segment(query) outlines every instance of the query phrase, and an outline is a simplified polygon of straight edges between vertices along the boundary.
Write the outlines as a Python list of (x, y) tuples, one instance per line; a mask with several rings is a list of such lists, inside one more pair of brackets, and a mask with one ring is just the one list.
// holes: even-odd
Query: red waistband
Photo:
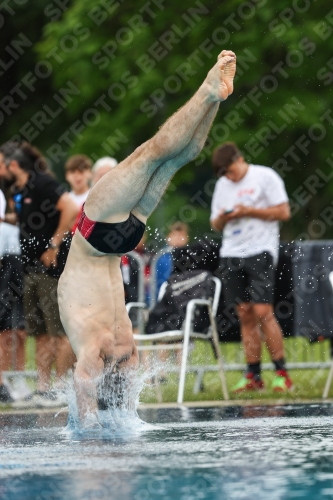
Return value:
[(88, 218), (84, 212), (84, 210), (83, 209), (80, 218), (78, 222), (77, 227), (79, 231), (86, 240), (88, 239), (97, 221), (93, 221)]

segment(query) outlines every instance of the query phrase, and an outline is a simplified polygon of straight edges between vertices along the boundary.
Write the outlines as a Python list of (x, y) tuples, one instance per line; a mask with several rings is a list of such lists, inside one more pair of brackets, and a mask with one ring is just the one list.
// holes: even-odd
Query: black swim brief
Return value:
[(77, 226), (78, 230), (87, 241), (98, 251), (109, 254), (123, 254), (131, 251), (137, 246), (143, 235), (145, 230), (145, 224), (131, 213), (127, 220), (119, 223), (108, 223), (93, 221), (87, 217), (83, 210)]

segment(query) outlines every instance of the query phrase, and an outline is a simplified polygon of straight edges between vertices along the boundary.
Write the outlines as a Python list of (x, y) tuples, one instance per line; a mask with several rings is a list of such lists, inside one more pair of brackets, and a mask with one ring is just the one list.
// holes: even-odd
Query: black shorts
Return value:
[(257, 255), (245, 258), (224, 257), (220, 259), (220, 265), (217, 276), (222, 280), (222, 291), (227, 304), (236, 304), (247, 302), (258, 303), (273, 304), (274, 300), (274, 291), (275, 269), (273, 265), (273, 258), (271, 254), (266, 252)]
[(47, 334), (51, 336), (64, 336), (65, 334), (60, 318), (57, 296), (58, 279), (45, 273), (32, 272), (24, 275), (24, 305), (26, 329), (29, 336), (43, 335)]
[(17, 328), (24, 329), (25, 326), (23, 310), (23, 272), (20, 257), (15, 255), (6, 255), (1, 259), (0, 268), (0, 331), (15, 329)]

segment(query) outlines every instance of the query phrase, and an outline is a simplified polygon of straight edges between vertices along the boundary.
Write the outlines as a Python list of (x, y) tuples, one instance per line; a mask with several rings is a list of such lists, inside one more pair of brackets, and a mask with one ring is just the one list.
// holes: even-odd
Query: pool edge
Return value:
[[(294, 400), (280, 398), (282, 399), (244, 400), (238, 400), (218, 401), (214, 400), (208, 401), (195, 401), (178, 404), (174, 402), (162, 403), (143, 403), (139, 404), (138, 409), (165, 409), (180, 408), (184, 407), (189, 408), (198, 408), (238, 406), (242, 407), (249, 406), (257, 407), (260, 406), (289, 406), (303, 404), (301, 405), (326, 404), (333, 404), (333, 399), (326, 399), (324, 400), (320, 398), (314, 399), (292, 399)], [(0, 415), (39, 414), (54, 414), (67, 412), (67, 408), (47, 409), (39, 409), (33, 408), (24, 410), (20, 409), (14, 410), (16, 409), (7, 408), (9, 409), (0, 409)]]

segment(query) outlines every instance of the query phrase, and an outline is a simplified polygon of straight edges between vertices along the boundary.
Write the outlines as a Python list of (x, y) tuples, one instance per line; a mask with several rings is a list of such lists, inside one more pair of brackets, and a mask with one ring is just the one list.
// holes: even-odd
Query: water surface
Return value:
[(224, 408), (139, 410), (140, 417), (148, 424), (143, 426), (137, 419), (130, 432), (122, 431), (115, 435), (77, 436), (60, 433), (66, 424), (67, 415), (63, 413), (56, 418), (49, 414), (5, 415), (0, 416), (0, 499), (49, 500), (57, 499), (74, 500), (115, 499), (119, 500), (182, 499), (186, 500), (249, 499), (281, 500), (288, 499), (333, 499), (333, 405), (326, 405), (257, 407), (230, 407)]

